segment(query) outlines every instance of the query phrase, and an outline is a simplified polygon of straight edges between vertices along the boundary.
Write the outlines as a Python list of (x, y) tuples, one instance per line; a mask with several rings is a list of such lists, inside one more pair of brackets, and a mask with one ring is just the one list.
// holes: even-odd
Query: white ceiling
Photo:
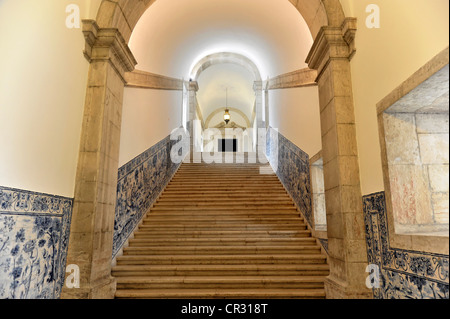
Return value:
[[(205, 119), (218, 108), (230, 107), (239, 109), (251, 120), (252, 113), (255, 99), (255, 94), (253, 90), (254, 75), (242, 66), (231, 64), (218, 64), (210, 67), (201, 73), (198, 79), (199, 89), (197, 96), (198, 102), (204, 118)], [(226, 91), (228, 88), (228, 105), (226, 105)], [(218, 123), (210, 123), (214, 126)]]
[[(286, 0), (157, 0), (143, 15), (134, 30), (129, 45), (138, 62), (137, 69), (172, 77), (188, 79), (192, 70), (199, 60), (211, 54), (225, 52), (237, 53), (248, 58), (256, 64), (263, 80), (272, 77), (306, 67), (305, 60), (313, 41), (306, 23), (295, 7)], [(230, 87), (230, 106), (238, 108), (250, 118), (254, 99), (251, 76), (244, 68), (230, 65), (218, 66), (216, 65), (205, 70), (198, 79), (200, 90), (198, 95), (204, 118), (208, 116), (215, 107), (224, 106), (225, 98), (224, 87)]]

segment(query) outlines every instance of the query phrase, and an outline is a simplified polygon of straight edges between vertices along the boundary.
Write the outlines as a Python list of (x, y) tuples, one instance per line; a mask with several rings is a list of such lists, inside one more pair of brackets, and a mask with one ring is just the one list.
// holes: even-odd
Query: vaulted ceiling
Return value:
[[(139, 21), (134, 30), (129, 45), (138, 62), (137, 69), (172, 77), (189, 79), (193, 68), (201, 60), (207, 56), (215, 53), (228, 52), (239, 54), (251, 60), (256, 66), (263, 80), (272, 77), (306, 67), (305, 60), (313, 41), (308, 26), (300, 14), (289, 1), (274, 0), (165, 0), (153, 3)], [(210, 67), (199, 76), (199, 102), (204, 118), (211, 114), (215, 107), (223, 107), (225, 102), (225, 88), (229, 87), (229, 98), (230, 106), (237, 108), (250, 117), (252, 111), (254, 94), (252, 88), (254, 81), (246, 70), (241, 67), (223, 64)]]

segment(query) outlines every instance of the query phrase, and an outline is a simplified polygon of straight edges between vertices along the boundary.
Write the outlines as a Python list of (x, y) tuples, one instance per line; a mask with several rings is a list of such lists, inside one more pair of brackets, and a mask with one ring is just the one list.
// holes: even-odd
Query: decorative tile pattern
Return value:
[(373, 289), (374, 297), (380, 299), (434, 299), (449, 298), (449, 256), (445, 255), (391, 248), (390, 246), (385, 201), (385, 192), (380, 192), (363, 197), (364, 214), (366, 229), (366, 236), (368, 259), (369, 264), (377, 264), (380, 270), (381, 287)]
[(175, 173), (180, 164), (174, 164), (170, 158), (170, 153), (171, 147), (179, 141), (172, 141), (167, 137), (120, 168), (118, 172), (118, 180), (114, 230), (113, 245), (113, 259), (144, 216)]
[(59, 298), (64, 281), (66, 260), (73, 203), (73, 199), (9, 188), (0, 187), (0, 299), (54, 299)]
[(328, 239), (323, 239), (319, 238), (319, 241), (322, 246), (328, 255)]
[[(312, 207), (312, 196), (310, 176), (309, 156), (281, 134), (270, 127), (266, 137), (266, 148), (267, 156), (271, 165), (276, 160), (273, 156), (278, 156), (277, 162), (278, 168), (276, 173), (283, 184), (304, 216), (309, 225), (313, 226)], [(278, 153), (275, 149), (276, 143), (272, 142), (278, 138)], [(277, 138), (275, 134), (279, 134)]]

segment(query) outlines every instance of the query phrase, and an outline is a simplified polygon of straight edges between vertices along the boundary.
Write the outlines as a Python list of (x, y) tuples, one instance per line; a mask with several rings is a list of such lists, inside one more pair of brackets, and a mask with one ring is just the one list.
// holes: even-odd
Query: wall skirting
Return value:
[(449, 298), (449, 256), (440, 254), (393, 248), (390, 245), (388, 222), (386, 211), (385, 192), (363, 196), (364, 217), (366, 228), (366, 235), (368, 263), (377, 265), (380, 270), (380, 288), (373, 288), (374, 297), (378, 299), (436, 299)]
[(64, 282), (67, 252), (73, 204), (73, 199), (69, 198), (4, 187), (0, 187), (0, 299), (56, 299), (60, 297), (62, 287)]
[(171, 141), (169, 136), (161, 141), (126, 164), (119, 168), (118, 173), (117, 196), (115, 214), (113, 245), (113, 258), (115, 257), (145, 215), (149, 210), (154, 202), (174, 175), (180, 164), (173, 163), (170, 158), (170, 152), (171, 148), (177, 141)]

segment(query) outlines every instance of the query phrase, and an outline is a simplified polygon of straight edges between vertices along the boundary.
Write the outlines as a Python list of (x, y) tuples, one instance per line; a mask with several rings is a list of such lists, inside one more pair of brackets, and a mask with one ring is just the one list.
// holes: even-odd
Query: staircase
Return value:
[(324, 279), (329, 273), (329, 268), (318, 244), (307, 228), (306, 224), (279, 180), (275, 174), (260, 174), (260, 164), (183, 164), (145, 218), (113, 268), (112, 274), (117, 280), (116, 298), (175, 298), (179, 299), (220, 298), (248, 299), (295, 298), (325, 298)]

